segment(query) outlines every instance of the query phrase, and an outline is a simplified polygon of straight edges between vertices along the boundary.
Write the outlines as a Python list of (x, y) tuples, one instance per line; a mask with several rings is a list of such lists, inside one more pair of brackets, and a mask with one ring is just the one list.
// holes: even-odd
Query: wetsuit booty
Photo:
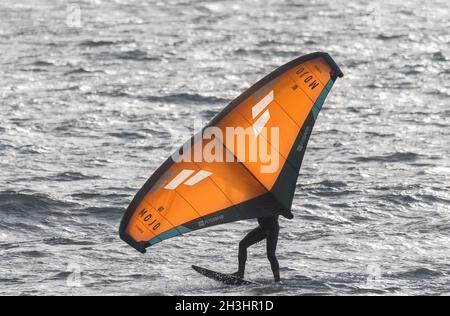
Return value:
[(231, 274), (231, 275), (236, 277), (239, 278), (243, 279), (244, 277), (244, 272), (242, 271), (238, 271)]
[(280, 276), (279, 269), (275, 269), (277, 270), (273, 270), (274, 281), (276, 282), (280, 282)]

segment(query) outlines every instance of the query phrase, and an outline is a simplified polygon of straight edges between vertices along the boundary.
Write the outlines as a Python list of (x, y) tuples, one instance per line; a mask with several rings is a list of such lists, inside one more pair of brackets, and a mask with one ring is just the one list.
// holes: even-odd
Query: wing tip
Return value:
[(123, 232), (120, 232), (120, 238), (129, 245), (141, 253), (144, 254), (146, 253), (147, 243), (142, 242), (138, 242), (136, 241), (127, 234)]
[(344, 75), (341, 69), (330, 55), (330, 54), (326, 52), (319, 51), (311, 54), (312, 55), (319, 55), (325, 59), (332, 68), (333, 70), (332, 78), (333, 76), (335, 80), (337, 77), (342, 78)]

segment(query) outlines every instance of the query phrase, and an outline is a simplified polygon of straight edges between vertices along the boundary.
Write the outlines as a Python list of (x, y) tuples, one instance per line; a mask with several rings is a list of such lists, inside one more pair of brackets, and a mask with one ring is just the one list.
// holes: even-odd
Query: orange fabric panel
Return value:
[(331, 73), (332, 69), (331, 68), (326, 61), (322, 58), (317, 58), (303, 63), (309, 71), (313, 73), (315, 77), (319, 79), (322, 84), (322, 85), (326, 85), (331, 78)]
[[(268, 192), (253, 176), (252, 177), (242, 164), (236, 161), (237, 162), (217, 163), (219, 162), (210, 163), (202, 162), (197, 165), (203, 169), (208, 169), (213, 173), (210, 178), (220, 189), (223, 194), (235, 205), (254, 198)], [(213, 197), (206, 187), (206, 193), (211, 199)]]
[[(265, 125), (266, 129), (266, 134), (262, 133), (257, 137), (261, 137), (269, 144), (268, 149), (273, 150), (278, 156), (279, 161), (277, 171), (272, 174), (272, 179), (276, 180), (287, 158), (300, 129), (278, 103), (274, 99), (265, 109), (270, 117)], [(252, 107), (255, 106), (248, 103), (239, 107), (238, 110), (245, 119), (249, 122), (255, 121), (252, 114)], [(276, 100), (276, 89), (272, 89), (274, 96)], [(278, 130), (278, 134), (272, 135), (272, 133), (276, 131), (274, 129)], [(291, 100), (294, 105), (297, 100)], [(256, 174), (263, 174), (261, 170)]]
[[(196, 167), (191, 164), (181, 163), (172, 165), (162, 176), (162, 181), (156, 184), (149, 193), (145, 196), (140, 205), (135, 211), (128, 225), (128, 233), (134, 240), (148, 240), (172, 228), (199, 217), (198, 213), (194, 210), (192, 206), (187, 202), (174, 190), (163, 189), (170, 181), (175, 176), (184, 169), (193, 169)], [(141, 216), (139, 214), (143, 207), (147, 207), (151, 208), (151, 214), (155, 217), (160, 216), (161, 226), (155, 230), (147, 230), (146, 235), (151, 237), (147, 239), (143, 238), (143, 234), (138, 230), (144, 226)]]
[[(207, 152), (208, 144), (213, 141), (210, 139), (195, 140), (195, 144), (185, 153), (188, 158), (193, 160), (197, 156), (193, 152), (196, 148), (202, 151), (201, 161), (195, 160), (191, 163), (185, 163), (184, 169), (196, 170), (192, 176), (193, 180), (199, 171), (211, 173), (206, 177), (192, 186), (186, 185), (179, 185), (176, 189), (181, 196), (188, 201), (199, 214), (203, 216), (210, 214), (251, 199), (267, 192), (242, 164), (238, 162), (230, 152), (227, 158), (227, 149), (223, 144), (223, 139), (217, 140), (216, 145), (222, 152), (213, 157), (207, 157)], [(202, 147), (196, 147), (201, 141)], [(220, 161), (215, 161), (216, 157)]]
[[(190, 220), (199, 217), (188, 203), (178, 196), (176, 192), (174, 191), (158, 195), (157, 199), (152, 201), (155, 205), (159, 205), (165, 209), (160, 212), (153, 208), (149, 208), (148, 214), (153, 217), (146, 223), (143, 218), (146, 218), (147, 214), (141, 217), (140, 213), (143, 209), (142, 205), (149, 205), (144, 201), (151, 200), (147, 197), (142, 201), (140, 208), (137, 208), (129, 222), (127, 229), (127, 233), (136, 241), (147, 241), (164, 232), (169, 230)], [(154, 226), (159, 223), (159, 226)]]
[(295, 123), (299, 128), (302, 126), (312, 108), (314, 104), (313, 102), (305, 92), (303, 92), (293, 79), (291, 79), (289, 75), (285, 74), (280, 76), (278, 80), (278, 84), (274, 88), (274, 94), (275, 100), (283, 109), (287, 114)]
[[(271, 188), (277, 179), (279, 172), (271, 173), (265, 173), (261, 172), (263, 166), (268, 166), (270, 163), (263, 163), (253, 158), (258, 158), (258, 154), (249, 150), (251, 146), (250, 144), (258, 144), (259, 138), (254, 134), (251, 122), (246, 119), (240, 112), (239, 108), (246, 106), (247, 108), (249, 104), (254, 104), (249, 101), (252, 97), (250, 97), (234, 110), (230, 113), (222, 120), (216, 126), (222, 130), (224, 134), (224, 141), (226, 146), (258, 180), (268, 191)], [(226, 130), (229, 127), (237, 128), (241, 127), (248, 131), (245, 135), (245, 147), (241, 146), (240, 143), (244, 138), (234, 134), (230, 140), (230, 135), (227, 135)], [(270, 154), (272, 150), (276, 151), (277, 149), (268, 144), (267, 150)], [(279, 165), (284, 165), (285, 160), (283, 157), (279, 157)], [(267, 137), (271, 137), (270, 132)]]
[(168, 185), (174, 177), (184, 170), (199, 170), (193, 163), (183, 162), (174, 164), (166, 171), (162, 177), (164, 180), (159, 185), (159, 187), (154, 188), (145, 196), (144, 201), (151, 205), (157, 209), (164, 208), (164, 210), (160, 213), (171, 222), (175, 226), (182, 224), (199, 216), (196, 211), (183, 197), (178, 194), (176, 189), (174, 190), (165, 189), (166, 185)]
[[(314, 60), (306, 62), (294, 67), (286, 72), (297, 84), (303, 92), (305, 92), (312, 101), (315, 102), (323, 89), (324, 89), (324, 85), (319, 78), (323, 78), (322, 76), (323, 72), (318, 75), (317, 76), (316, 71), (310, 69), (308, 66), (313, 67), (319, 63), (313, 63), (318, 59), (314, 59)], [(328, 80), (330, 77), (328, 74)]]
[(136, 210), (129, 224), (127, 229), (127, 233), (131, 236), (137, 241), (147, 241), (155, 237), (159, 234), (165, 231), (172, 229), (174, 226), (167, 220), (162, 216), (160, 211), (156, 210), (153, 206), (147, 203), (146, 199), (144, 199)]
[(156, 235), (152, 232), (143, 224), (133, 216), (133, 217), (128, 224), (126, 229), (126, 233), (136, 241), (139, 242), (146, 242), (150, 240)]

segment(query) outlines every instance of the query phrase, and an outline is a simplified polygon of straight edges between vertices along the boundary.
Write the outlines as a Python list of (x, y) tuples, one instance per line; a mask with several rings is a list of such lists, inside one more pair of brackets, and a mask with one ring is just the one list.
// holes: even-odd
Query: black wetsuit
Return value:
[(275, 281), (279, 281), (280, 278), (279, 273), (279, 264), (276, 255), (276, 248), (278, 239), (279, 229), (278, 216), (268, 217), (258, 218), (259, 226), (248, 233), (244, 239), (239, 243), (239, 270), (234, 274), (242, 278), (243, 278), (245, 270), (245, 265), (247, 258), (247, 248), (254, 244), (266, 239), (266, 243), (267, 257), (270, 262)]

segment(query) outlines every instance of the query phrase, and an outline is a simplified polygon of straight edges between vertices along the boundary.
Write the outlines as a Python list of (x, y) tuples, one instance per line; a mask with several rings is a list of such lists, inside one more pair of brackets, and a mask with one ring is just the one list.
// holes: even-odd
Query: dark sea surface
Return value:
[[(283, 1), (162, 1), (100, 0), (86, 1), (2, 0), (0, 8), (0, 295), (87, 294), (163, 295), (196, 294), (297, 295), (316, 294), (335, 295), (450, 294), (450, 1), (444, 1)], [(263, 243), (250, 249), (247, 277), (264, 285), (237, 288), (225, 286), (201, 277), (189, 267), (194, 264), (229, 273), (236, 269), (237, 245), (246, 232), (256, 226), (256, 221), (246, 221), (209, 228), (162, 242), (141, 255), (118, 238), (118, 225), (127, 205), (149, 176), (194, 131), (193, 120), (208, 121), (236, 96), (278, 66), (297, 57), (315, 51), (328, 51), (346, 75), (337, 81), (318, 118), (304, 160), (293, 205), (295, 218), (290, 221), (282, 219), (278, 252), (284, 282), (278, 286), (271, 283), (271, 274)]]

